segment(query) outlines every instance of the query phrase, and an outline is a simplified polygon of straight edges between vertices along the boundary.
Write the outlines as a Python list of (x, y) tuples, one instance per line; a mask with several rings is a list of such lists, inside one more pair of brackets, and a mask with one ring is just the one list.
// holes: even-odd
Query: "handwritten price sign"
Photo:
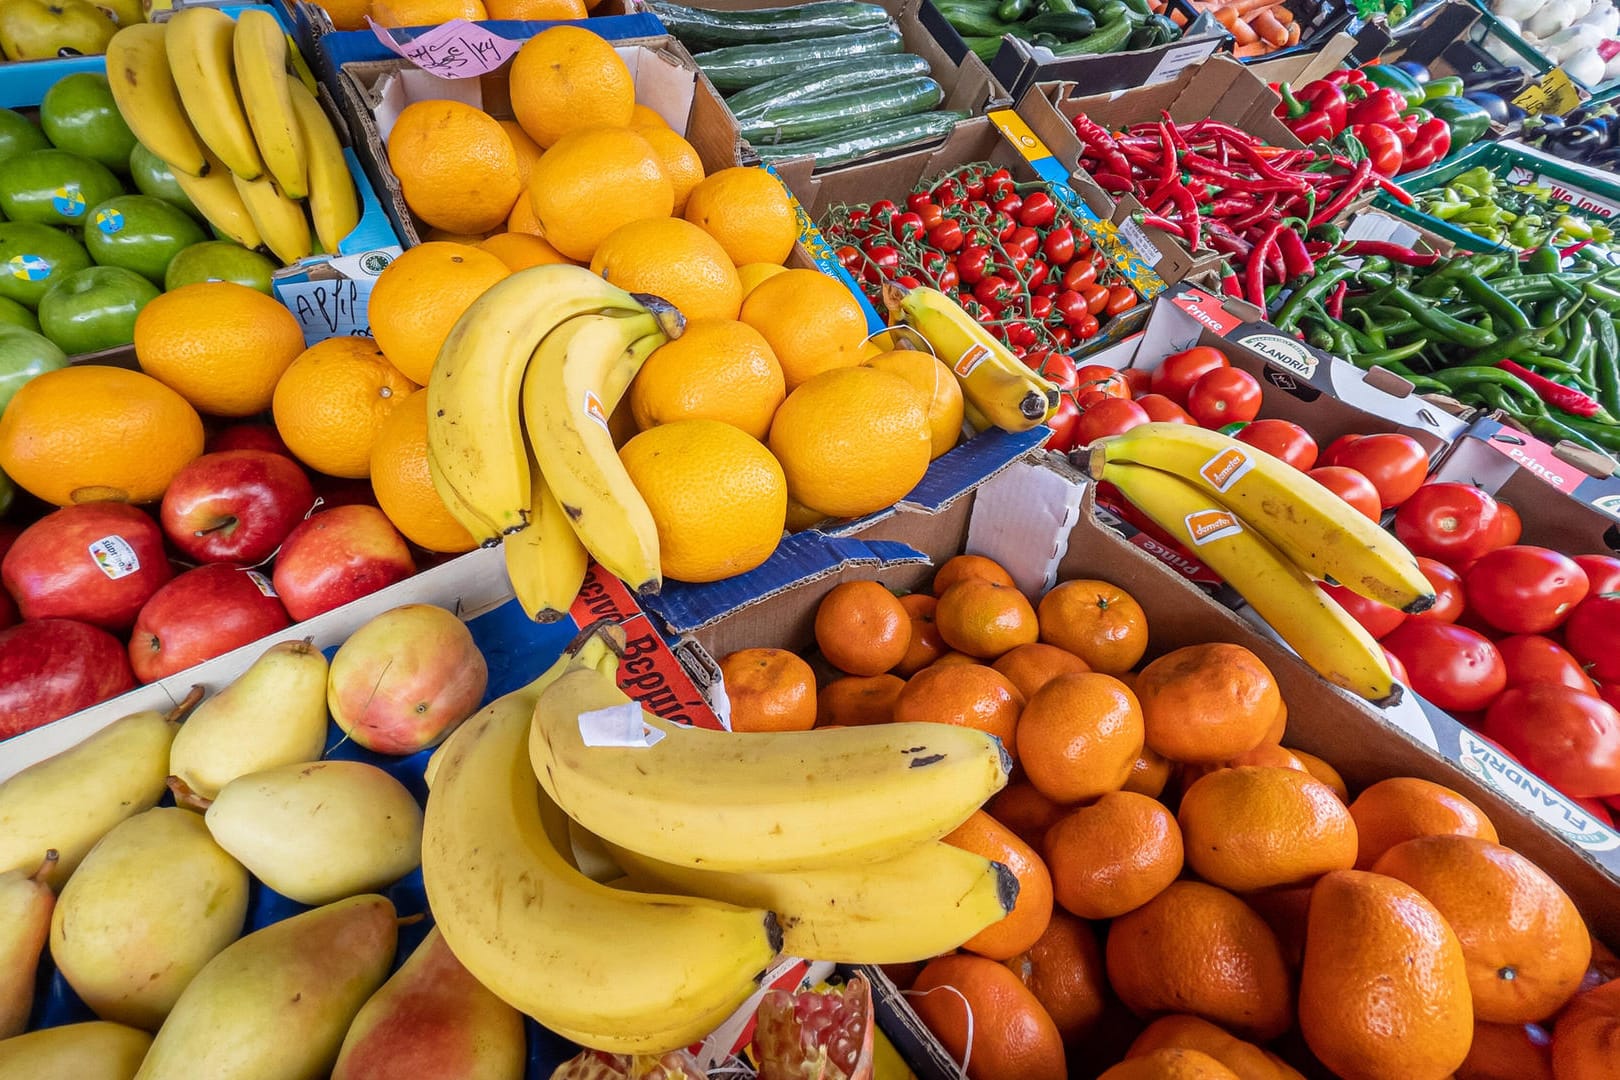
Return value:
[(391, 31), (368, 19), (374, 34), (386, 48), (425, 71), (439, 77), (455, 79), (477, 77), (497, 69), (521, 48), (522, 43), (501, 37), (471, 21), (456, 19), (431, 29), (414, 38), (402, 42), (395, 39)]

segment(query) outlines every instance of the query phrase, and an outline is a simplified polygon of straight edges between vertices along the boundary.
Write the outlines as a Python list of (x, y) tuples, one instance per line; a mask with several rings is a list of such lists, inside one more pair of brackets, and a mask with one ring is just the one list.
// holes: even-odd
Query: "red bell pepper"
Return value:
[(1399, 173), (1404, 163), (1405, 155), (1400, 136), (1393, 128), (1379, 124), (1357, 124), (1351, 128), (1351, 133), (1366, 150), (1374, 171), (1385, 177), (1393, 177)]
[(1380, 88), (1369, 93), (1367, 97), (1348, 110), (1348, 122), (1352, 125), (1379, 124), (1397, 129), (1402, 123), (1401, 113), (1408, 107), (1406, 100), (1397, 90)]
[(1402, 172), (1414, 171), (1428, 167), (1447, 155), (1450, 149), (1451, 135), (1449, 126), (1443, 118), (1435, 117), (1420, 124), (1405, 150)]
[(1342, 131), (1346, 124), (1349, 105), (1344, 93), (1337, 85), (1319, 78), (1294, 92), (1287, 83), (1280, 84), (1278, 91), (1283, 99), (1276, 114), (1303, 142), (1309, 143), (1319, 139), (1328, 139)]

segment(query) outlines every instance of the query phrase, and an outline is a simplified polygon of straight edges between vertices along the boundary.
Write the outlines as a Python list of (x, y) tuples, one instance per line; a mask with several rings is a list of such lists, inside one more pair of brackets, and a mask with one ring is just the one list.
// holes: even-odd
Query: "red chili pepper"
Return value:
[(1442, 258), (1439, 254), (1419, 252), (1412, 249), (1392, 242), (1366, 239), (1351, 242), (1339, 249), (1342, 253), (1353, 256), (1372, 257), (1376, 256), (1386, 258), (1393, 262), (1416, 267), (1427, 267), (1435, 265)]
[(1278, 235), (1278, 246), (1283, 259), (1286, 280), (1292, 281), (1309, 276), (1314, 272), (1314, 262), (1307, 250), (1300, 234), (1292, 228), (1284, 228)]
[(1357, 164), (1356, 169), (1348, 183), (1324, 206), (1319, 209), (1309, 222), (1312, 227), (1320, 225), (1334, 218), (1365, 188), (1374, 167), (1373, 159), (1370, 157)]
[(1325, 305), (1325, 309), (1330, 318), (1337, 320), (1342, 318), (1344, 301), (1348, 291), (1348, 280), (1340, 280), (1330, 293)]
[(1221, 279), (1222, 290), (1227, 295), (1240, 300), (1246, 300), (1240, 279), (1229, 267)]
[(1244, 229), (1271, 216), (1276, 210), (1279, 198), (1277, 193), (1272, 192), (1266, 194), (1251, 210), (1232, 221), (1230, 226), (1235, 230)]
[(1129, 177), (1129, 163), (1125, 162), (1126, 175), (1122, 175), (1111, 172), (1100, 172), (1092, 174), (1092, 179), (1098, 186), (1111, 193), (1125, 193), (1133, 190), (1134, 186)]
[(1418, 125), (1406, 150), (1401, 172), (1414, 171), (1428, 167), (1447, 155), (1450, 149), (1451, 135), (1449, 124), (1441, 117), (1434, 117)]
[(1267, 263), (1276, 246), (1279, 237), (1285, 226), (1279, 221), (1271, 224), (1261, 236), (1250, 255), (1245, 270), (1245, 295), (1252, 302), (1258, 304), (1263, 302)]
[(1199, 247), (1200, 231), (1200, 215), (1196, 201), (1184, 185), (1177, 183), (1170, 188), (1169, 195), (1176, 205), (1179, 217), (1178, 221), (1181, 234), (1187, 243), (1190, 251), (1196, 253)]
[(1511, 360), (1504, 359), (1496, 362), (1495, 366), (1518, 377), (1531, 386), (1542, 401), (1573, 415), (1581, 417), (1593, 417), (1602, 411), (1600, 403), (1579, 390), (1565, 386), (1538, 374)]

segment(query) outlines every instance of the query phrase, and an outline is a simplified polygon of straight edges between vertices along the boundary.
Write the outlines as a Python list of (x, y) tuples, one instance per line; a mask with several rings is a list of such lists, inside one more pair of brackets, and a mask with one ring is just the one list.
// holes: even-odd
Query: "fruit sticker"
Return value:
[(603, 403), (597, 394), (593, 391), (587, 390), (585, 394), (584, 409), (585, 415), (601, 426), (604, 431), (610, 431), (608, 419)]
[(62, 217), (71, 219), (82, 217), (87, 208), (86, 200), (78, 184), (70, 182), (59, 187), (52, 193), (52, 206)]
[(1228, 510), (1211, 508), (1187, 515), (1184, 522), (1188, 536), (1194, 544), (1199, 546), (1217, 540), (1237, 536), (1243, 532), (1243, 527), (1236, 517)]
[(18, 254), (10, 258), (6, 264), (10, 275), (19, 280), (36, 282), (45, 280), (51, 275), (52, 265), (45, 257), (33, 254)]
[(270, 579), (255, 570), (245, 570), (243, 571), (265, 597), (277, 597), (278, 595)]
[(123, 536), (112, 534), (93, 541), (88, 545), (89, 554), (97, 566), (108, 579), (116, 581), (138, 571), (141, 566), (140, 560), (132, 545)]
[(958, 359), (953, 367), (953, 371), (960, 377), (965, 377), (990, 355), (989, 349), (979, 344), (972, 344)]
[(99, 231), (107, 235), (113, 235), (123, 230), (125, 223), (125, 217), (119, 209), (112, 207), (103, 207), (96, 212), (94, 223)]
[(1200, 468), (1200, 475), (1218, 491), (1224, 493), (1253, 467), (1253, 461), (1243, 452), (1235, 448), (1223, 448)]

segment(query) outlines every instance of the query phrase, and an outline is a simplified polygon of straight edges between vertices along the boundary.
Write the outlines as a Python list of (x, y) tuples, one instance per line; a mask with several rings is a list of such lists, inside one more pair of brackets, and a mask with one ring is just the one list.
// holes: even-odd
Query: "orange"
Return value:
[(935, 619), (943, 640), (954, 650), (987, 660), (995, 659), (1019, 646), (1035, 643), (1038, 633), (1034, 609), (1018, 589), (989, 582), (972, 581), (959, 583), (938, 597)]
[(324, 340), (304, 351), (288, 368), (277, 385), (272, 405), (277, 431), (294, 455), (309, 467), (333, 476), (359, 479), (369, 476), (371, 444), (388, 416), (418, 387), (394, 366), (378, 348), (374, 340), (367, 337), (341, 337)]
[(932, 591), (937, 598), (952, 586), (964, 580), (982, 580), (1012, 588), (1017, 587), (1010, 574), (995, 561), (985, 556), (970, 554), (961, 554), (948, 559), (937, 571), (932, 582)]
[(1381, 875), (1351, 870), (1327, 874), (1313, 886), (1298, 999), (1299, 1027), (1312, 1052), (1342, 1080), (1444, 1080), (1465, 1060), (1473, 1033), (1473, 1016), (1465, 961), (1458, 939), (1439, 912), (1409, 885)]
[(790, 731), (806, 730), (814, 726), (817, 718), (817, 698), (814, 672), (806, 662), (792, 652), (771, 648), (748, 648), (731, 653), (722, 660), (720, 666), (726, 696), (730, 704), (731, 731), (737, 732)]
[(982, 666), (979, 659), (965, 654), (953, 651), (947, 651), (931, 664), (930, 667), (944, 667), (961, 665), (976, 666)]
[(546, 29), (529, 40), (512, 60), (509, 72), (512, 112), (521, 126), (540, 147), (549, 148), (570, 132), (589, 127), (622, 127), (631, 123), (635, 102), (634, 77), (609, 42), (587, 29), (560, 25)]
[(426, 389), (412, 392), (381, 422), (369, 452), (369, 474), (378, 506), (408, 540), (429, 551), (455, 553), (468, 552), (478, 545), (476, 540), (451, 513), (434, 487), (428, 464), (427, 437), (428, 414)]
[(159, 500), (178, 471), (203, 452), (203, 428), (199, 416), (186, 400), (156, 379), (136, 371), (95, 365), (80, 365), (44, 372), (23, 383), (0, 416), (0, 470), (26, 491), (54, 505), (110, 500), (143, 503)]
[(1591, 956), (1591, 943), (1584, 922), (1568, 895), (1534, 863), (1509, 848), (1475, 837), (1444, 835), (1413, 838), (1387, 850), (1374, 865), (1373, 872), (1394, 877), (1413, 887), (1438, 910), (1461, 942), (1476, 1018), (1495, 1023), (1528, 1023), (1548, 1018), (1577, 993)]
[(906, 1001), (955, 1062), (966, 1061), (969, 1080), (1067, 1080), (1068, 1075), (1062, 1038), (1052, 1018), (1016, 974), (1003, 965), (979, 956), (956, 954), (932, 960), (918, 976)]
[(1054, 679), (1062, 675), (1088, 672), (1090, 668), (1077, 657), (1053, 646), (1036, 642), (1017, 646), (996, 659), (991, 666), (1009, 679), (1027, 699), (1032, 698), (1037, 691)]
[(689, 142), (666, 125), (650, 126), (636, 128), (654, 149), (672, 183), (674, 194), (673, 214), (682, 215), (692, 190), (704, 179), (704, 168), (699, 154)]
[(1231, 1071), (1240, 1080), (1300, 1080), (1300, 1074), (1274, 1055), (1253, 1044), (1239, 1039), (1215, 1025), (1195, 1017), (1184, 1015), (1167, 1015), (1153, 1022), (1136, 1038), (1127, 1054), (1127, 1060), (1133, 1060), (1157, 1051), (1173, 1049), (1195, 1050), (1208, 1055)]
[(948, 650), (940, 636), (935, 618), (937, 601), (929, 594), (915, 593), (899, 598), (911, 621), (910, 637), (906, 653), (893, 670), (901, 677), (909, 677), (938, 659)]
[(479, 21), (489, 18), (487, 10), (479, 0), (372, 0), (370, 14), (379, 25), (388, 28), (433, 26), (458, 18), (470, 21)]
[(1015, 736), (1019, 713), (1025, 703), (1016, 688), (994, 669), (975, 664), (932, 665), (912, 677), (896, 701), (894, 719), (901, 722), (934, 722), (974, 728), (996, 736), (1013, 760), (1017, 759)]
[(1194, 782), (1183, 794), (1178, 814), (1190, 867), (1204, 880), (1237, 892), (1308, 883), (1326, 872), (1353, 867), (1357, 849), (1355, 825), (1346, 808), (1331, 789), (1301, 770), (1258, 766), (1239, 766), (1215, 771)]
[(581, 20), (587, 17), (587, 10), (583, 0), (486, 0), (490, 19), (499, 20), (555, 21)]
[(1553, 1073), (1557, 1080), (1615, 1080), (1615, 1063), (1620, 1060), (1620, 979), (1585, 992), (1572, 1001), (1560, 1016), (1553, 1033), (1552, 1052)]
[[(1316, 756), (1291, 747), (1288, 751), (1314, 778), (1328, 786), (1342, 802), (1349, 804), (1348, 787), (1342, 776), (1331, 764)], [(1358, 831), (1358, 843), (1361, 842)]]
[(1263, 1041), (1276, 1037), (1291, 1025), (1293, 1005), (1288, 976), (1276, 937), (1256, 912), (1232, 894), (1213, 886), (1193, 881), (1176, 881), (1142, 906), (1115, 919), (1110, 925), (1105, 951), (1107, 969), (1114, 992), (1138, 1016), (1177, 1011), (1201, 1017), (1244, 1036)]
[(1286, 726), (1288, 714), (1287, 703), (1279, 697), (1279, 711), (1267, 731), (1264, 741), (1271, 743), (1280, 744), (1286, 734)]
[[(1119, 790), (1128, 779), (1143, 748), (1142, 716), (1134, 695), (1119, 681), (1101, 673), (1084, 672), (1058, 676), (1029, 699), (1019, 718), (1016, 731), (1018, 757), (1029, 779), (1043, 793), (1058, 803), (1076, 803)], [(974, 585), (964, 584), (947, 591), (946, 597)]]
[(507, 265), (509, 270), (515, 271), (539, 265), (571, 263), (539, 236), (523, 232), (507, 232), (494, 235), (479, 242), (476, 246), (480, 249), (494, 255)]
[(931, 441), (930, 458), (936, 459), (952, 449), (960, 438), (963, 418), (963, 397), (958, 381), (949, 368), (931, 354), (912, 350), (895, 350), (883, 353), (866, 361), (864, 365), (887, 371), (904, 378), (926, 397)]
[(1034, 849), (1042, 850), (1045, 835), (1049, 827), (1065, 816), (1065, 809), (1042, 794), (1026, 780), (1018, 779), (1007, 784), (986, 803), (986, 810)]
[(1122, 791), (1105, 794), (1094, 803), (1071, 811), (1048, 829), (1042, 847), (1051, 873), (1056, 901), (1066, 910), (1084, 919), (1109, 919), (1139, 908), (1167, 888), (1180, 875), (1184, 857), (1181, 831), (1170, 811), (1151, 797)]
[(531, 169), (528, 195), (539, 233), (561, 253), (581, 263), (589, 262), (603, 239), (623, 225), (646, 219), (667, 219), (673, 206), (674, 188), (656, 152), (641, 133), (625, 127), (584, 127), (566, 134), (551, 145)]
[(1184, 647), (1159, 658), (1142, 670), (1135, 687), (1143, 711), (1147, 745), (1173, 761), (1210, 764), (1227, 761), (1261, 743), (1277, 712), (1280, 696), (1275, 680), (1258, 657), (1242, 646), (1222, 642)]
[(1169, 760), (1144, 746), (1142, 753), (1133, 765), (1131, 773), (1121, 790), (1134, 792), (1156, 798), (1163, 792), (1170, 778), (1171, 766)]
[[(543, 149), (535, 143), (515, 120), (498, 120), (497, 122), (506, 133), (513, 147), (517, 160), (520, 182), (526, 191), (533, 165), (543, 153)], [(517, 204), (527, 203), (526, 199), (519, 197)]]
[[(509, 233), (529, 234), (539, 237), (542, 231), (534, 206), (533, 200), (526, 185), (524, 194), (519, 197), (508, 217), (506, 227)], [(566, 261), (577, 262), (564, 256)]]
[(1037, 609), (1041, 640), (1077, 655), (1095, 671), (1112, 674), (1129, 671), (1141, 660), (1148, 642), (1146, 618), (1139, 604), (1124, 591), (1107, 582), (1085, 579), (1061, 582), (1042, 598)]
[(871, 676), (886, 672), (899, 662), (909, 645), (910, 619), (900, 600), (878, 583), (869, 581), (850, 581), (836, 586), (824, 596), (818, 607), (814, 627), (815, 636), (823, 656), (835, 667), (850, 674)]
[(840, 281), (811, 269), (789, 269), (758, 284), (743, 302), (739, 318), (764, 334), (783, 368), (789, 392), (815, 375), (836, 368), (857, 366), (862, 360), (860, 348), (868, 330), (864, 313), (854, 295)]
[(388, 138), (388, 158), (409, 209), (429, 225), (459, 233), (485, 233), (506, 221), (523, 188), (515, 149), (497, 121), (486, 113), (458, 101), (435, 99), (411, 103), (400, 113)]
[(715, 237), (735, 264), (764, 263), (781, 264), (789, 257), (799, 233), (798, 221), (786, 191), (778, 179), (764, 169), (752, 167), (735, 167), (720, 170), (698, 183), (692, 190), (684, 210), (685, 218)]
[(1551, 1035), (1535, 1024), (1495, 1024), (1476, 1020), (1469, 1053), (1455, 1075), (1458, 1080), (1555, 1080), (1551, 1057)]
[(773, 276), (785, 272), (785, 267), (771, 263), (746, 263), (737, 266), (744, 298), (759, 284)]
[(651, 107), (637, 103), (633, 107), (631, 118), (628, 126), (640, 130), (660, 128), (671, 129), (669, 123), (661, 114)]
[(1304, 764), (1296, 754), (1275, 744), (1263, 742), (1257, 746), (1236, 756), (1229, 761), (1220, 764), (1182, 765), (1179, 770), (1179, 778), (1183, 791), (1197, 780), (1216, 771), (1243, 766), (1289, 769), (1310, 775)]
[(1297, 972), (1303, 960), (1311, 886), (1267, 890), (1249, 895), (1246, 900), (1266, 922), (1277, 936), (1286, 962), (1291, 970)]
[(905, 684), (904, 680), (890, 673), (871, 676), (845, 676), (822, 687), (817, 698), (817, 726), (861, 726), (892, 722), (894, 705)]
[(245, 417), (268, 409), (277, 380), (304, 347), (303, 334), (296, 319), (284, 305), (254, 289), (230, 282), (197, 282), (157, 296), (140, 310), (134, 324), (133, 345), (142, 370), (178, 393), (200, 411), (222, 417)]
[(1375, 783), (1363, 790), (1349, 805), (1349, 811), (1357, 826), (1359, 845), (1356, 869), (1368, 870), (1389, 849), (1408, 840), (1427, 835), (1471, 836), (1494, 842), (1499, 838), (1490, 820), (1475, 804), (1451, 789), (1430, 781), (1412, 777), (1393, 777)]
[[(926, 414), (921, 396), (909, 383), (895, 375), (869, 368), (847, 368), (824, 371), (794, 388), (791, 376), (786, 379), (790, 392), (773, 419), (768, 444), (783, 465), (792, 499), (832, 517), (854, 517), (888, 507), (909, 493), (927, 472), (929, 445)], [(761, 329), (787, 375), (787, 363), (768, 330)]]
[(1178, 1048), (1155, 1050), (1112, 1066), (1099, 1076), (1099, 1080), (1238, 1080), (1238, 1076), (1215, 1058), (1198, 1050)]
[(316, 0), (317, 4), (326, 11), (336, 30), (345, 31), (366, 29), (365, 17), (371, 13), (371, 0)]
[(1062, 911), (1054, 911), (1046, 931), (1029, 949), (1005, 962), (1037, 999), (1052, 1019), (1065, 1044), (1069, 1046), (1090, 1032), (1104, 1013), (1107, 991), (1102, 952), (1093, 929), (1089, 924)]
[(460, 232), (438, 228), (429, 228), (424, 231), (420, 231), (421, 241), (426, 242), (438, 242), (453, 243), (465, 246), (475, 246), (496, 233), (492, 230), (476, 232)]
[(1019, 884), (1016, 902), (1005, 918), (983, 930), (963, 944), (962, 948), (995, 960), (1007, 960), (1032, 947), (1046, 931), (1053, 912), (1053, 886), (1047, 867), (1033, 848), (981, 809), (956, 829), (942, 838), (943, 842), (1000, 863), (1013, 873)]
[(704, 318), (689, 320), (682, 335), (659, 348), (650, 355), (630, 386), (629, 403), (637, 425), (643, 430), (679, 419), (710, 419), (730, 423), (762, 442), (768, 434), (773, 416), (786, 395), (782, 371), (764, 338), (753, 328), (732, 319)]
[(779, 463), (759, 442), (737, 428), (716, 420), (680, 420), (640, 433), (626, 443), (618, 454), (633, 484), (647, 504), (657, 528), (661, 569), (665, 577), (688, 582), (713, 582), (752, 570), (770, 558), (783, 536), (786, 508), (786, 484)]
[(734, 267), (713, 239), (694, 226), (675, 217), (632, 221), (607, 234), (595, 250), (590, 265), (592, 272), (629, 291), (656, 295), (675, 305), (689, 319), (735, 320), (741, 304), (741, 286)]
[(373, 286), (367, 311), (375, 341), (392, 363), (414, 383), (427, 385), (438, 352), (457, 321), (486, 290), (512, 273), (510, 267), (497, 254), (462, 244), (429, 242), (407, 250), (386, 266)]

